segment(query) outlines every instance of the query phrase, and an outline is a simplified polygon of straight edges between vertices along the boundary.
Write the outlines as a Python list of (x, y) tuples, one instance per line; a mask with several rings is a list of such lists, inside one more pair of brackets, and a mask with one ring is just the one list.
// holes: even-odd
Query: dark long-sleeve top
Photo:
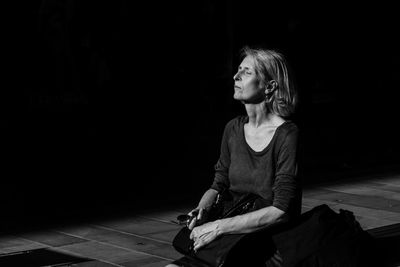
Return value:
[(253, 193), (262, 197), (269, 206), (273, 206), (292, 215), (299, 215), (301, 208), (301, 190), (297, 175), (298, 128), (292, 121), (286, 121), (277, 128), (269, 144), (261, 151), (257, 152), (250, 147), (245, 139), (244, 130), (244, 124), (248, 122), (248, 116), (239, 116), (228, 122), (224, 130), (221, 145), (220, 157), (215, 167), (215, 174), (214, 181), (211, 188), (220, 192), (224, 189), (228, 189), (234, 192), (245, 193)]

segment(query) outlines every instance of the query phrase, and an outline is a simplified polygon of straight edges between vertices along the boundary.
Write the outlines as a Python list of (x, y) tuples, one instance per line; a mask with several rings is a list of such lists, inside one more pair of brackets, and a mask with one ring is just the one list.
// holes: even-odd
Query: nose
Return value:
[(234, 81), (238, 81), (241, 79), (240, 75), (241, 77), (240, 73), (241, 74), (239, 70), (233, 77)]

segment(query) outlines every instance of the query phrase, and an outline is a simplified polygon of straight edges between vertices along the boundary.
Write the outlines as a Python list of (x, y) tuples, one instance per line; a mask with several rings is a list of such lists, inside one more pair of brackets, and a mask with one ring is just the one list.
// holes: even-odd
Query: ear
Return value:
[(278, 87), (278, 83), (274, 80), (270, 80), (270, 82), (269, 80), (266, 86), (265, 93), (268, 95), (272, 94), (277, 88)]

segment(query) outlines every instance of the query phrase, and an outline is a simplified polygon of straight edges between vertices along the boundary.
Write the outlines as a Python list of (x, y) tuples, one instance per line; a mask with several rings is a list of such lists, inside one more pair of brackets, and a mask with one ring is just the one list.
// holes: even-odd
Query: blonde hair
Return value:
[(241, 54), (242, 58), (249, 56), (254, 60), (254, 66), (257, 78), (261, 86), (266, 87), (269, 81), (275, 80), (277, 84), (276, 90), (270, 95), (266, 95), (266, 103), (269, 111), (273, 112), (273, 113), (283, 117), (288, 117), (294, 113), (297, 103), (297, 92), (291, 76), (291, 71), (285, 58), (282, 54), (276, 51), (267, 49), (251, 48), (246, 46), (242, 49)]

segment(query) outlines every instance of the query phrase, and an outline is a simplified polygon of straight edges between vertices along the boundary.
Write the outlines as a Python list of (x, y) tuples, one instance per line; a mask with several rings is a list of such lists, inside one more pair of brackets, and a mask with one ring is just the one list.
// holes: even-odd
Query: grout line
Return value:
[(90, 258), (89, 258), (86, 256), (82, 255), (78, 253), (73, 252), (63, 249), (60, 247), (51, 247), (53, 250), (60, 251), (67, 253), (70, 253), (71, 255), (84, 257), (90, 259), (91, 259), (102, 262), (115, 266), (120, 267), (125, 267), (121, 265), (120, 265), (116, 263), (110, 262), (106, 260), (101, 259), (92, 257)]
[[(352, 206), (360, 207), (378, 210), (378, 209), (387, 211), (389, 212), (400, 213), (399, 211), (395, 210), (394, 209), (397, 209), (399, 205), (400, 201), (399, 200), (389, 199), (384, 198), (380, 196), (363, 195), (361, 194), (347, 193), (336, 191), (329, 189), (330, 190), (323, 189), (323, 190), (332, 192), (332, 193), (336, 194), (340, 194), (340, 196), (345, 196), (347, 197), (345, 201), (341, 201), (336, 203), (342, 204), (346, 204)], [(370, 199), (371, 198), (372, 198), (382, 201), (387, 202), (387, 204), (392, 203), (394, 203), (394, 205), (389, 207), (385, 205), (380, 207), (374, 207), (368, 206), (372, 203)], [(328, 201), (332, 202), (332, 200), (323, 200), (319, 199), (319, 196), (323, 194), (322, 193), (318, 193), (318, 194), (303, 196), (303, 199), (308, 199), (324, 201), (324, 202)], [(357, 204), (351, 204), (350, 201), (352, 200), (357, 202)], [(361, 202), (359, 200), (360, 197), (363, 198)], [(390, 207), (393, 208), (393, 209), (388, 208)]]
[[(119, 267), (124, 267), (124, 266), (116, 264), (117, 263), (108, 262), (108, 261), (96, 258), (90, 258), (84, 255), (82, 255), (78, 253), (68, 251), (56, 246), (53, 246), (53, 247), (43, 243), (33, 240), (28, 239), (23, 237), (17, 236), (16, 237), (41, 245), (43, 245), (47, 246), (40, 249), (42, 249), (47, 248), (45, 249), (60, 250), (69, 254), (74, 255), (72, 256), (82, 257), (90, 260), (91, 259), (99, 261), (113, 265)], [(82, 238), (83, 239), (87, 240), (88, 239)], [(72, 245), (74, 244), (69, 244)]]
[[(400, 199), (392, 198), (388, 198), (387, 196), (376, 194), (368, 194), (352, 192), (349, 192), (345, 190), (338, 188), (328, 186), (326, 187), (321, 187), (319, 188), (324, 189), (336, 192), (348, 194), (351, 194), (359, 196), (365, 196), (378, 197), (383, 198), (389, 200), (400, 201)], [(358, 189), (365, 188), (371, 192), (377, 191), (380, 192), (386, 192), (394, 196), (395, 196), (399, 193), (381, 189), (373, 188), (369, 188), (366, 186), (360, 185), (354, 188)]]
[(160, 259), (172, 261), (174, 259), (167, 258), (160, 256), (156, 255), (141, 251), (134, 250), (117, 245), (113, 244), (90, 239), (76, 235), (75, 235), (61, 231), (56, 230), (58, 231), (57, 232), (61, 233), (75, 237), (81, 238), (85, 240), (90, 241), (101, 244), (115, 247), (123, 249), (128, 251), (142, 254), (155, 257)]
[[(17, 238), (25, 240), (36, 244), (43, 245), (46, 247), (36, 248), (35, 249), (51, 248), (50, 247), (50, 246), (46, 244), (33, 240), (18, 236), (18, 235), (13, 234), (11, 235)], [(15, 247), (19, 247), (17, 246), (12, 246)], [(33, 249), (28, 249), (31, 250), (35, 250)], [(8, 247), (11, 248), (13, 247)]]
[(304, 185), (303, 187), (303, 191), (312, 189), (311, 190), (315, 187), (323, 186), (338, 185), (355, 185), (362, 184), (364, 181), (378, 183), (386, 185), (391, 185), (399, 187), (400, 185), (393, 183), (388, 182), (386, 181), (392, 179), (398, 175), (396, 174), (386, 174), (382, 176), (378, 175), (375, 175), (363, 177), (355, 177), (351, 178), (348, 180), (344, 179), (340, 179), (336, 181), (323, 181), (311, 184)]
[[(64, 232), (56, 230), (53, 231), (58, 232), (66, 235), (75, 237), (80, 238), (87, 241), (91, 241), (97, 243), (111, 246), (123, 249), (128, 251), (146, 255), (151, 256), (165, 260), (171, 261), (174, 259), (167, 258), (160, 256), (140, 251), (134, 250), (116, 245), (109, 243), (94, 240), (90, 239)], [(61, 250), (70, 254), (73, 255), (95, 260), (104, 262), (113, 265), (121, 267), (124, 267), (121, 265), (119, 265), (115, 263), (109, 262), (105, 260), (97, 258), (90, 258), (84, 255), (82, 255), (78, 253), (67, 251), (69, 250), (62, 249), (62, 247), (67, 245), (57, 246), (50, 246), (46, 244), (33, 240), (28, 239), (23, 237), (16, 236), (16, 237), (38, 244), (47, 246), (42, 248), (44, 248), (57, 250)], [(72, 246), (75, 244), (67, 244)]]
[[(396, 214), (400, 214), (396, 212), (383, 210), (368, 207), (353, 205), (347, 203), (341, 202), (328, 201), (324, 201), (324, 203), (331, 207), (334, 207), (338, 205), (343, 205), (355, 207), (355, 208), (368, 209), (379, 211), (383, 213), (387, 212), (390, 213), (390, 215), (391, 216), (395, 216)], [(391, 221), (394, 219), (383, 217), (381, 216), (377, 217), (370, 215), (366, 215), (358, 214), (354, 211), (349, 209), (349, 211), (353, 212), (354, 214), (355, 215), (367, 218), (374, 219), (378, 219), (376, 220), (382, 219), (387, 221)], [(308, 207), (309, 205), (302, 204), (302, 206), (306, 206)], [(312, 200), (316, 200), (311, 198), (310, 198)], [(393, 214), (391, 214), (391, 213), (395, 213)], [(395, 222), (397, 221), (392, 221)]]
[(146, 215), (138, 215), (135, 217), (140, 217), (145, 219), (149, 219), (155, 221), (169, 224), (173, 225), (177, 225), (177, 223), (170, 220), (166, 220), (159, 218), (150, 217)]
[(157, 239), (144, 236), (132, 233), (119, 230), (107, 227), (107, 226), (96, 225), (94, 224), (88, 224), (95, 227), (103, 229), (120, 233), (133, 236), (138, 237), (145, 239), (170, 245), (172, 245), (172, 242), (165, 241)]

